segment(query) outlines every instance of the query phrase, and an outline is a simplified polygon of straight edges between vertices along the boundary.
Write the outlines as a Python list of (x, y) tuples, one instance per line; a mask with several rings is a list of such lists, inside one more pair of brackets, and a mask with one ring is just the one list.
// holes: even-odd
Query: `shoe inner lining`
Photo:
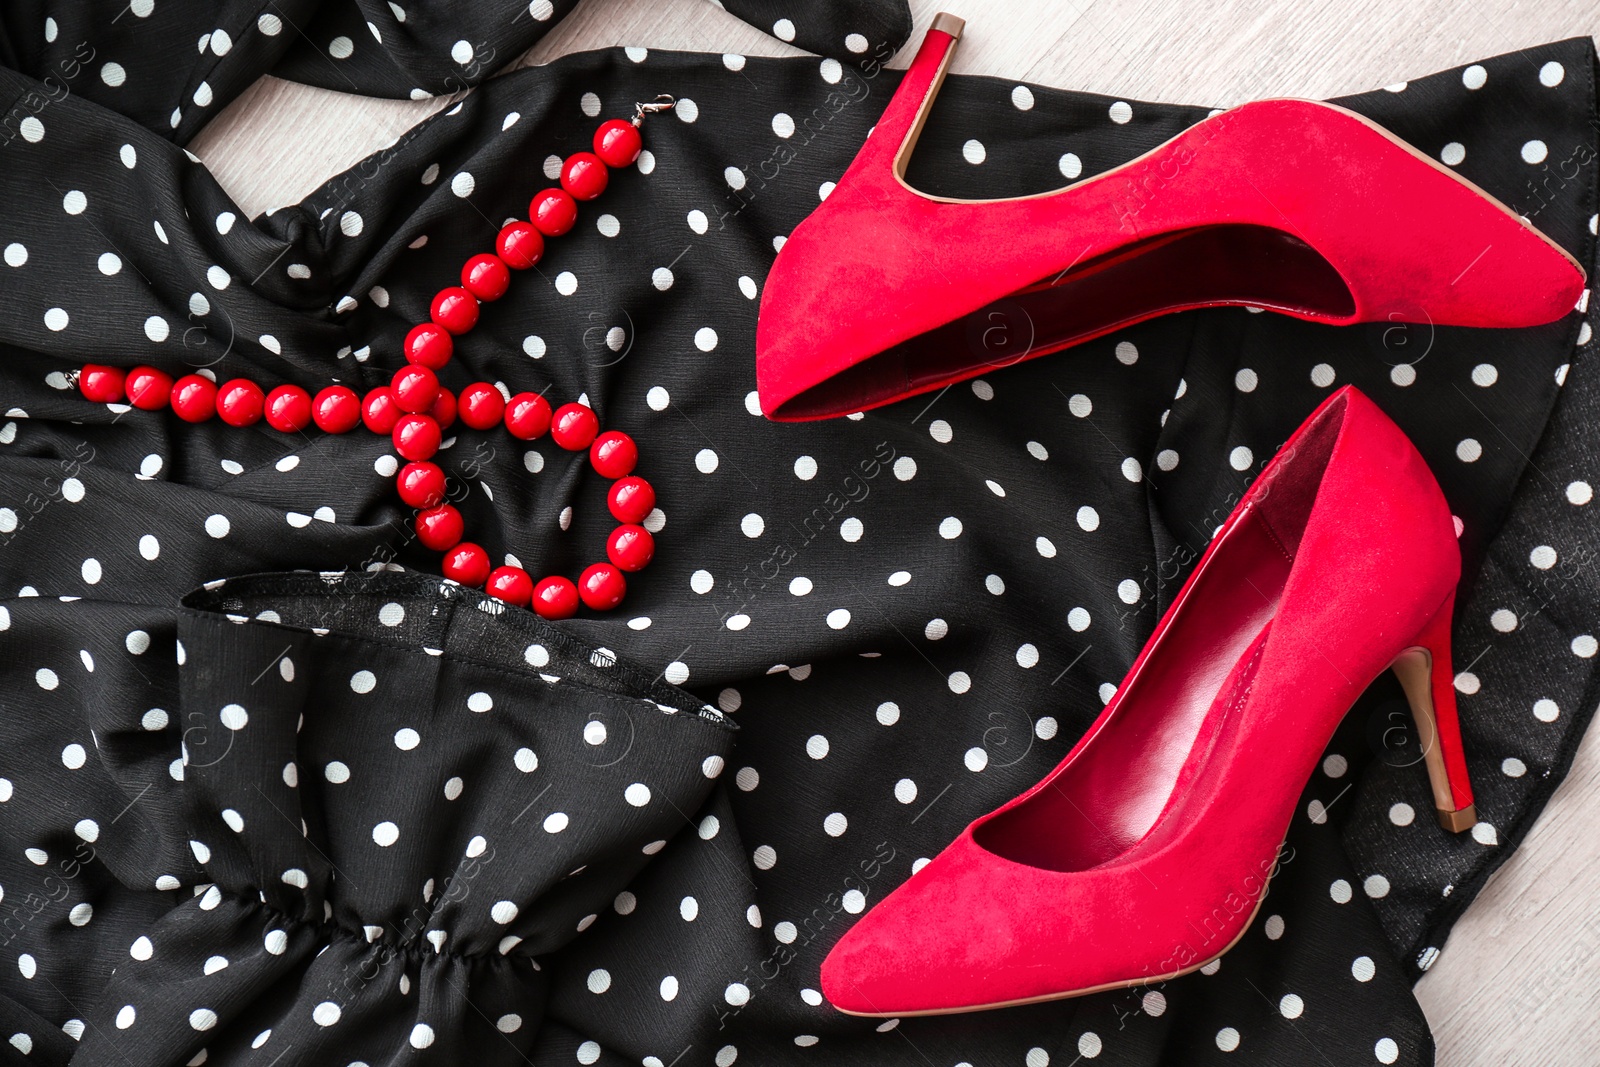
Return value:
[(1144, 239), (1092, 261), (1085, 262), (857, 364), (789, 401), (776, 414), (783, 418), (826, 417), (865, 408), (911, 389), (930, 389), (1065, 348), (1155, 315), (1203, 307), (1247, 305), (1287, 312), (1341, 318), (1354, 315), (1354, 299), (1336, 270), (1308, 244), (1289, 233), (1256, 225), (1228, 224), (1192, 229)]

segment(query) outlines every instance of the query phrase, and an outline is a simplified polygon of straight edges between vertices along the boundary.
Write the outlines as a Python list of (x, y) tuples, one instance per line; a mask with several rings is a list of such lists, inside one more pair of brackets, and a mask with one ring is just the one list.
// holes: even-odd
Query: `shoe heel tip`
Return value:
[(1469, 804), (1466, 808), (1454, 811), (1442, 809), (1437, 809), (1437, 814), (1441, 825), (1445, 830), (1455, 833), (1459, 833), (1470, 829), (1477, 823), (1477, 819), (1474, 805)]
[(963, 18), (944, 12), (936, 14), (930, 27), (930, 31), (936, 31), (945, 33), (956, 39), (960, 38), (965, 24)]

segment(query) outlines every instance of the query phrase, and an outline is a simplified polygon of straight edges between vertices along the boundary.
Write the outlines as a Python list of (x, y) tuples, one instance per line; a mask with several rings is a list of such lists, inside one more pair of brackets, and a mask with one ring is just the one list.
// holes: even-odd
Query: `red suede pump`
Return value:
[(1430, 470), (1402, 432), (1365, 395), (1347, 386), (1328, 399), (1288, 441), (1226, 521), (1104, 711), (1062, 762), (1037, 786), (969, 826), (958, 839), (860, 919), (833, 948), (822, 967), (822, 989), (835, 1007), (850, 1014), (889, 1016), (948, 1013), (1042, 1001), (1173, 978), (1217, 958), (1243, 935), (1259, 906), (1299, 797), (1342, 717), (1367, 686), (1387, 668), (1399, 674), (1417, 724), (1440, 821), (1452, 832), (1473, 826), (1475, 813), (1457, 718), (1450, 654), (1450, 620), (1460, 564), (1452, 516)]
[(1491, 196), (1370, 121), (1333, 104), (1283, 99), (1249, 103), (1214, 115), (1123, 166), (1057, 191), (1000, 200), (965, 200), (927, 195), (906, 184), (905, 167), (945, 74), (963, 22), (940, 14), (877, 125), (835, 189), (784, 243), (764, 288), (757, 330), (757, 389), (762, 411), (777, 421), (820, 419), (871, 408), (1079, 343), (1156, 315), (1200, 307), (1244, 304), (1330, 325), (1388, 321), (1483, 327), (1523, 327), (1549, 322), (1573, 310), (1584, 285), (1584, 270), (1556, 244)]

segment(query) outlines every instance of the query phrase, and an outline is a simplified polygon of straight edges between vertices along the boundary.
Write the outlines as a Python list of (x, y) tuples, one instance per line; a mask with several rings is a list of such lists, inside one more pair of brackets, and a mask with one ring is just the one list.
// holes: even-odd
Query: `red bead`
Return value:
[(212, 381), (196, 374), (180, 377), (174, 384), (171, 391), (170, 402), (175, 414), (186, 422), (199, 423), (211, 419), (216, 413), (217, 386)]
[(445, 552), (442, 564), (442, 572), (445, 578), (473, 588), (482, 587), (485, 583), (491, 571), (490, 559), (486, 551), (479, 545), (469, 542), (462, 542)]
[(522, 440), (531, 440), (543, 435), (550, 428), (552, 415), (549, 403), (539, 394), (525, 392), (513, 396), (506, 406), (504, 420), (508, 431), (515, 437)]
[(528, 605), (534, 590), (533, 579), (521, 567), (503, 566), (493, 570), (488, 576), (485, 587), (487, 593), (491, 596), (517, 607), (524, 607)]
[(638, 572), (651, 562), (654, 552), (653, 536), (643, 526), (628, 524), (615, 528), (607, 541), (607, 557), (620, 569), (627, 572)]
[(458, 510), (449, 504), (441, 504), (419, 512), (414, 521), (414, 527), (420, 542), (426, 547), (435, 551), (446, 551), (459, 543), (464, 532), (464, 521)]
[(572, 451), (587, 449), (594, 440), (599, 429), (598, 416), (587, 406), (576, 403), (567, 403), (555, 411), (551, 426), (551, 435), (556, 444), (565, 449)]
[(608, 431), (596, 437), (590, 449), (590, 460), (596, 472), (607, 478), (616, 479), (630, 474), (636, 465), (639, 455), (637, 445), (629, 435), (620, 431)]
[(609, 167), (618, 168), (632, 165), (638, 158), (642, 148), (642, 137), (637, 127), (625, 120), (613, 119), (601, 125), (593, 138), (594, 153)]
[(417, 365), (408, 365), (395, 373), (389, 387), (393, 399), (403, 413), (423, 413), (429, 410), (438, 396), (440, 386), (437, 377), (431, 369)]
[(464, 265), (461, 276), (462, 286), (480, 301), (494, 301), (505, 295), (510, 283), (510, 273), (507, 265), (494, 255), (481, 254), (471, 257)]
[(260, 421), (264, 413), (265, 395), (260, 386), (253, 382), (243, 379), (234, 379), (219, 387), (216, 396), (216, 412), (223, 422), (234, 427), (248, 426)]
[(377, 387), (367, 393), (362, 404), (362, 421), (371, 432), (387, 435), (393, 431), (398, 420), (403, 413), (396, 403), (388, 387)]
[(626, 581), (622, 572), (610, 563), (596, 563), (585, 569), (578, 582), (579, 595), (584, 604), (595, 610), (608, 610), (617, 606), (622, 600), (626, 592)]
[(457, 413), (457, 403), (455, 394), (447, 388), (440, 387), (439, 394), (427, 413), (431, 417), (439, 424), (441, 430), (449, 428), (456, 421)]
[(449, 361), (453, 353), (453, 340), (450, 332), (434, 322), (426, 322), (413, 327), (406, 336), (403, 347), (404, 354), (408, 362), (436, 371), (443, 368)]
[(120, 368), (102, 365), (86, 364), (79, 373), (78, 383), (81, 393), (86, 399), (98, 403), (120, 403), (126, 398), (125, 389), (126, 373)]
[(430, 314), (433, 321), (455, 336), (471, 330), (478, 320), (479, 308), (477, 299), (465, 289), (460, 287), (448, 287), (441, 290), (432, 301)]
[(544, 249), (543, 236), (535, 226), (525, 221), (514, 221), (503, 227), (497, 237), (496, 248), (500, 258), (510, 269), (525, 270), (537, 264), (542, 257)]
[(628, 476), (620, 479), (613, 483), (608, 493), (608, 506), (611, 513), (620, 523), (641, 523), (650, 513), (656, 505), (656, 495), (652, 486), (645, 479), (635, 476)]
[(299, 386), (286, 384), (276, 387), (267, 394), (265, 417), (269, 425), (282, 432), (299, 432), (311, 423), (312, 405), (308, 392)]
[(169, 403), (173, 380), (171, 376), (160, 370), (146, 366), (139, 366), (128, 372), (125, 381), (126, 394), (133, 406), (143, 410), (159, 410)]
[(398, 419), (392, 432), (392, 438), (396, 451), (406, 460), (419, 461), (430, 459), (436, 453), (441, 442), (441, 431), (436, 421), (428, 416), (417, 414), (405, 414)]
[(564, 189), (576, 199), (584, 201), (593, 200), (603, 193), (607, 185), (609, 175), (605, 164), (594, 153), (578, 152), (569, 157), (563, 165), (560, 180)]
[(421, 461), (406, 464), (397, 475), (397, 486), (400, 497), (409, 506), (416, 508), (433, 508), (443, 501), (446, 490), (446, 476), (440, 467), (432, 462)]
[(572, 230), (577, 218), (577, 208), (573, 197), (563, 190), (554, 188), (544, 190), (534, 196), (530, 204), (530, 219), (535, 227), (546, 237), (560, 236)]
[(533, 610), (542, 618), (553, 620), (569, 618), (576, 614), (580, 601), (577, 586), (568, 579), (558, 576), (550, 576), (541, 580), (533, 590), (532, 601)]
[(316, 395), (312, 404), (312, 415), (314, 423), (323, 431), (334, 434), (342, 434), (350, 431), (362, 421), (362, 410), (360, 401), (355, 392), (349, 388), (341, 385), (334, 385), (325, 388)]
[(458, 396), (458, 408), (461, 421), (470, 428), (477, 430), (488, 430), (501, 422), (506, 410), (505, 400), (497, 388), (487, 383), (480, 382), (467, 385)]

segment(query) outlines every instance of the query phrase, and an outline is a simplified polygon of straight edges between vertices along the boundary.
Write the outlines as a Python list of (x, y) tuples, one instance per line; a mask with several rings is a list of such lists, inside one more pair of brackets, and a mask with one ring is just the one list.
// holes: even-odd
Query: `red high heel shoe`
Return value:
[(1102, 714), (1061, 763), (1034, 788), (970, 825), (952, 844), (859, 920), (833, 948), (822, 967), (822, 988), (834, 1006), (850, 1014), (888, 1016), (948, 1013), (1036, 1002), (1169, 979), (1200, 967), (1232, 947), (1253, 920), (1302, 791), (1345, 712), (1382, 670), (1396, 670), (1417, 721), (1441, 823), (1451, 831), (1467, 830), (1476, 820), (1457, 719), (1450, 659), (1450, 620), (1460, 564), (1451, 514), (1429, 469), (1402, 432), (1361, 393), (1347, 386), (1328, 399), (1288, 441), (1225, 523)]
[(952, 56), (963, 20), (940, 14), (872, 134), (826, 201), (793, 232), (778, 256), (764, 288), (757, 331), (757, 384), (762, 411), (780, 422), (825, 418), (876, 406), (948, 385), (993, 367), (1047, 354), (1156, 315), (1205, 306), (1251, 305), (1326, 324), (1397, 321), (1485, 327), (1522, 327), (1550, 322), (1575, 308), (1585, 273), (1562, 249), (1491, 196), (1359, 115), (1331, 104), (1294, 100), (1257, 101), (1217, 114), (1127, 164), (1058, 191), (1000, 200), (964, 200), (926, 195), (906, 184), (905, 168)]

